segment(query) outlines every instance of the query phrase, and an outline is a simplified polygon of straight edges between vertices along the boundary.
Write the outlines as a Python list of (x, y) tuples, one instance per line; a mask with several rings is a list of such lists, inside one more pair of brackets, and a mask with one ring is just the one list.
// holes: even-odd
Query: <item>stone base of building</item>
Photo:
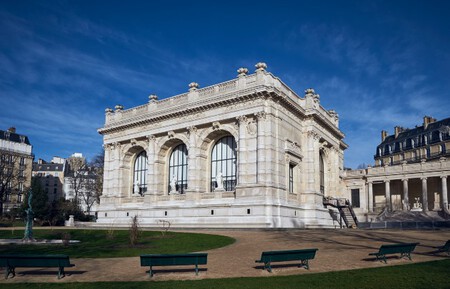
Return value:
[(203, 195), (201, 200), (187, 199), (185, 195), (167, 196), (167, 201), (158, 201), (157, 203), (147, 202), (142, 198), (138, 201), (123, 203), (120, 198), (103, 198), (98, 213), (96, 226), (109, 227), (130, 227), (132, 217), (137, 216), (141, 227), (160, 228), (170, 224), (170, 228), (335, 228), (339, 225), (334, 221), (330, 212), (321, 205), (309, 204), (285, 204), (270, 203), (263, 197), (258, 197), (235, 199), (233, 195), (227, 198), (217, 198), (205, 199)]
[(361, 222), (358, 224), (358, 228), (363, 229), (395, 229), (406, 230), (410, 229), (412, 230), (433, 229), (437, 229), (450, 228), (450, 221), (406, 221), (404, 222)]

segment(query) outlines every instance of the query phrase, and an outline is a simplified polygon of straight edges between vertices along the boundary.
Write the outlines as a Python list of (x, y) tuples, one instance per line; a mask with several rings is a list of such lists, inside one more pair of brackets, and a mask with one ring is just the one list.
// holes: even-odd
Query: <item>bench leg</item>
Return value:
[(385, 255), (377, 254), (376, 256), (376, 260), (378, 260), (383, 261), (386, 265), (387, 263), (386, 257)]
[(60, 279), (66, 276), (65, 275), (64, 267), (59, 267), (58, 274), (58, 279)]
[(305, 267), (308, 271), (309, 269), (309, 264), (308, 259), (304, 259), (306, 260), (301, 260), (301, 267)]
[(11, 273), (13, 279), (14, 276), (15, 278), (15, 267), (8, 266), (4, 269), (6, 269), (5, 272), (5, 279), (8, 279), (8, 277)]
[(266, 262), (268, 263), (264, 263), (264, 269), (268, 269), (266, 270), (271, 273), (272, 271), (271, 267), (270, 262)]
[(149, 272), (149, 276), (150, 278), (154, 276), (153, 275), (152, 266), (150, 266)]
[(198, 264), (195, 264), (195, 271), (197, 277), (198, 275)]
[(405, 257), (409, 257), (407, 258), (412, 261), (411, 256), (412, 255), (408, 252), (406, 253), (401, 253), (401, 258)]

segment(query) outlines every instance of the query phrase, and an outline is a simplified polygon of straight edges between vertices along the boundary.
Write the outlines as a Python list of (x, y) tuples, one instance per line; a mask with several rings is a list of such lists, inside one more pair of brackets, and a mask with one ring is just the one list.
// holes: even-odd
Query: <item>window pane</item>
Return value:
[(137, 193), (142, 194), (146, 192), (147, 190), (147, 183), (146, 179), (147, 171), (147, 158), (146, 153), (147, 152), (143, 151), (137, 157), (135, 161), (134, 167), (133, 182), (133, 186), (132, 190), (135, 194)]
[(218, 187), (216, 177), (220, 172), (222, 175), (223, 185), (224, 191), (234, 191), (236, 184), (236, 161), (237, 157), (236, 150), (236, 143), (233, 136), (227, 136), (217, 141), (217, 142), (213, 148), (211, 158), (211, 191)]
[(174, 177), (176, 182), (175, 190), (179, 193), (184, 193), (188, 185), (187, 180), (187, 172), (188, 167), (187, 158), (188, 154), (186, 144), (180, 144), (173, 150), (170, 157), (169, 166), (168, 192), (172, 191), (170, 185)]

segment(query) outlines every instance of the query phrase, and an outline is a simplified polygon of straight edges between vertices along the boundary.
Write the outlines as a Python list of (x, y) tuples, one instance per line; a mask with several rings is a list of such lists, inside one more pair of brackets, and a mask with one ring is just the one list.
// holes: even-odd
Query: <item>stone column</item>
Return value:
[(447, 180), (447, 176), (443, 176), (441, 177), (442, 187), (442, 198), (441, 196), (442, 202), (442, 208), (444, 208), (444, 210), (448, 210), (448, 197)]
[(371, 214), (374, 210), (373, 205), (373, 184), (372, 182), (368, 182), (368, 209)]
[(427, 183), (427, 179), (428, 178), (425, 177), (421, 178), (422, 182), (422, 207), (424, 212), (428, 212), (428, 198)]
[(151, 135), (146, 139), (148, 140), (147, 159), (147, 190), (145, 193), (145, 195), (153, 194), (157, 194), (156, 181), (157, 183), (155, 172), (154, 165), (156, 158), (155, 154), (156, 154), (155, 142), (156, 140), (155, 136)]
[(403, 209), (404, 211), (408, 211), (410, 207), (409, 202), (409, 196), (408, 183), (408, 179), (403, 179)]
[(197, 141), (198, 136), (198, 132), (197, 127), (193, 126), (187, 127), (189, 139), (190, 148), (189, 146), (188, 165), (188, 176), (187, 174), (188, 182), (188, 187), (185, 194), (190, 194), (196, 192), (200, 192), (209, 190), (206, 188), (202, 187), (202, 174), (206, 174), (204, 170), (202, 170), (201, 159), (203, 157)]
[(391, 197), (390, 188), (390, 180), (385, 180), (385, 189), (386, 205), (387, 209), (389, 212), (392, 211)]

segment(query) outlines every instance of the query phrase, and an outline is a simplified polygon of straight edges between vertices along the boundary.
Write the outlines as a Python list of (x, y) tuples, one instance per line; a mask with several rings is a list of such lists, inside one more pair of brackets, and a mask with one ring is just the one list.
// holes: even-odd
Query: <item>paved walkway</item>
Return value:
[[(208, 265), (200, 266), (201, 270), (199, 276), (195, 276), (193, 266), (173, 267), (156, 267), (155, 275), (151, 280), (159, 281), (164, 280), (195, 280), (207, 278), (251, 277), (259, 277), (314, 273), (321, 272), (385, 266), (401, 264), (410, 264), (409, 259), (389, 258), (387, 265), (368, 256), (369, 253), (377, 251), (380, 245), (385, 243), (406, 242), (420, 242), (412, 257), (414, 263), (448, 258), (445, 254), (434, 255), (430, 253), (438, 246), (443, 245), (450, 237), (450, 230), (424, 231), (350, 230), (282, 230), (278, 231), (260, 230), (201, 230), (197, 232), (230, 236), (236, 239), (235, 243), (226, 247), (208, 251)], [(1, 279), (0, 283), (41, 282), (82, 282), (105, 281), (148, 281), (148, 267), (141, 267), (139, 257), (130, 257), (126, 258), (114, 258), (90, 259), (86, 258), (70, 259), (77, 266), (66, 270), (66, 277), (60, 280), (56, 280), (56, 270), (52, 268), (43, 269), (35, 268), (17, 268), (17, 277), (7, 280)], [(316, 259), (310, 261), (310, 270), (293, 266), (273, 266), (273, 272), (269, 273), (263, 270), (259, 263), (254, 263), (260, 256), (262, 251), (290, 249), (300, 249), (302, 248), (318, 248)]]

